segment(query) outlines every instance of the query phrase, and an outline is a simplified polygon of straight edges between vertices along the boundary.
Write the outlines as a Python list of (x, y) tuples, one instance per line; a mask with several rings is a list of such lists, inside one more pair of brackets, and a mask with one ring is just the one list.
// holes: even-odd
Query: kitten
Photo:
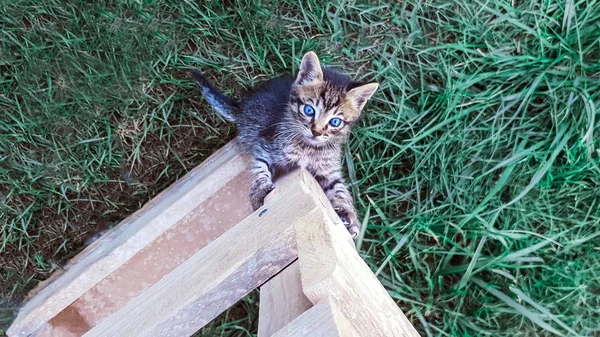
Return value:
[(354, 82), (348, 77), (326, 68), (322, 68), (315, 52), (308, 52), (303, 58), (296, 78), (282, 77), (270, 80), (239, 101), (233, 101), (211, 85), (203, 75), (195, 71), (193, 73), (205, 98), (218, 113), (226, 119), (235, 123), (238, 129), (237, 143), (241, 151), (253, 157), (251, 165), (251, 186), (250, 199), (255, 210), (262, 206), (265, 196), (274, 189), (272, 177), (277, 172), (284, 172), (300, 167), (307, 169), (320, 184), (335, 210), (354, 238), (360, 231), (360, 223), (355, 211), (352, 197), (342, 175), (342, 148), (367, 101), (378, 88), (378, 83), (363, 84)]

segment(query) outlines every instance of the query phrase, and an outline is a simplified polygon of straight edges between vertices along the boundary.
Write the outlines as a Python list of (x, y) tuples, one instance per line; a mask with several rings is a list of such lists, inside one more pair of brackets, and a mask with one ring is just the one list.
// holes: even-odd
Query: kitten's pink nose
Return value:
[(321, 135), (322, 134), (317, 131), (311, 129), (311, 130), (313, 137), (316, 137)]

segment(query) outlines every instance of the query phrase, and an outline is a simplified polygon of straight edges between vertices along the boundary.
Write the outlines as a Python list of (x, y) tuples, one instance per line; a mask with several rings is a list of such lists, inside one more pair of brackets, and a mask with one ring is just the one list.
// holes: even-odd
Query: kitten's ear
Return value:
[(379, 85), (378, 83), (369, 83), (355, 86), (347, 92), (346, 96), (346, 100), (357, 110), (362, 110), (366, 103), (369, 99), (374, 93), (377, 89)]
[(316, 54), (312, 50), (304, 55), (299, 70), (295, 83), (295, 85), (305, 85), (309, 84), (323, 81), (323, 74), (319, 60)]

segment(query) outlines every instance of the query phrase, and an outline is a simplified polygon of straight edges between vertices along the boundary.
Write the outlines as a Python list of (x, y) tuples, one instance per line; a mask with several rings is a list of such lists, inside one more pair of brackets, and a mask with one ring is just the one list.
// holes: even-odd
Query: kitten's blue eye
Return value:
[(309, 105), (305, 105), (304, 108), (304, 113), (308, 116), (313, 116), (315, 113), (315, 111), (313, 107)]
[(332, 118), (331, 120), (330, 118), (329, 124), (334, 127), (338, 127), (341, 126), (342, 122), (343, 122), (342, 119), (338, 118)]

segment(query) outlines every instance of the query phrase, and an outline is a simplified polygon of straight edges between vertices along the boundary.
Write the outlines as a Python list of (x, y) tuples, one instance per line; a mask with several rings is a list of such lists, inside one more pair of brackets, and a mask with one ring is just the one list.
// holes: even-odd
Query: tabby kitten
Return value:
[(265, 196), (274, 189), (273, 176), (276, 172), (284, 172), (300, 167), (307, 169), (320, 184), (335, 210), (342, 220), (353, 237), (359, 233), (360, 223), (354, 208), (352, 197), (342, 175), (342, 148), (348, 138), (352, 127), (359, 117), (363, 108), (378, 87), (377, 83), (356, 83), (346, 76), (329, 69), (321, 67), (318, 57), (313, 51), (304, 55), (296, 78), (282, 77), (270, 80), (239, 101), (233, 101), (211, 85), (203, 75), (194, 71), (194, 75), (204, 96), (210, 104), (220, 115), (236, 124), (238, 129), (237, 143), (241, 151), (253, 157), (251, 165), (251, 202), (255, 210), (262, 206)]

